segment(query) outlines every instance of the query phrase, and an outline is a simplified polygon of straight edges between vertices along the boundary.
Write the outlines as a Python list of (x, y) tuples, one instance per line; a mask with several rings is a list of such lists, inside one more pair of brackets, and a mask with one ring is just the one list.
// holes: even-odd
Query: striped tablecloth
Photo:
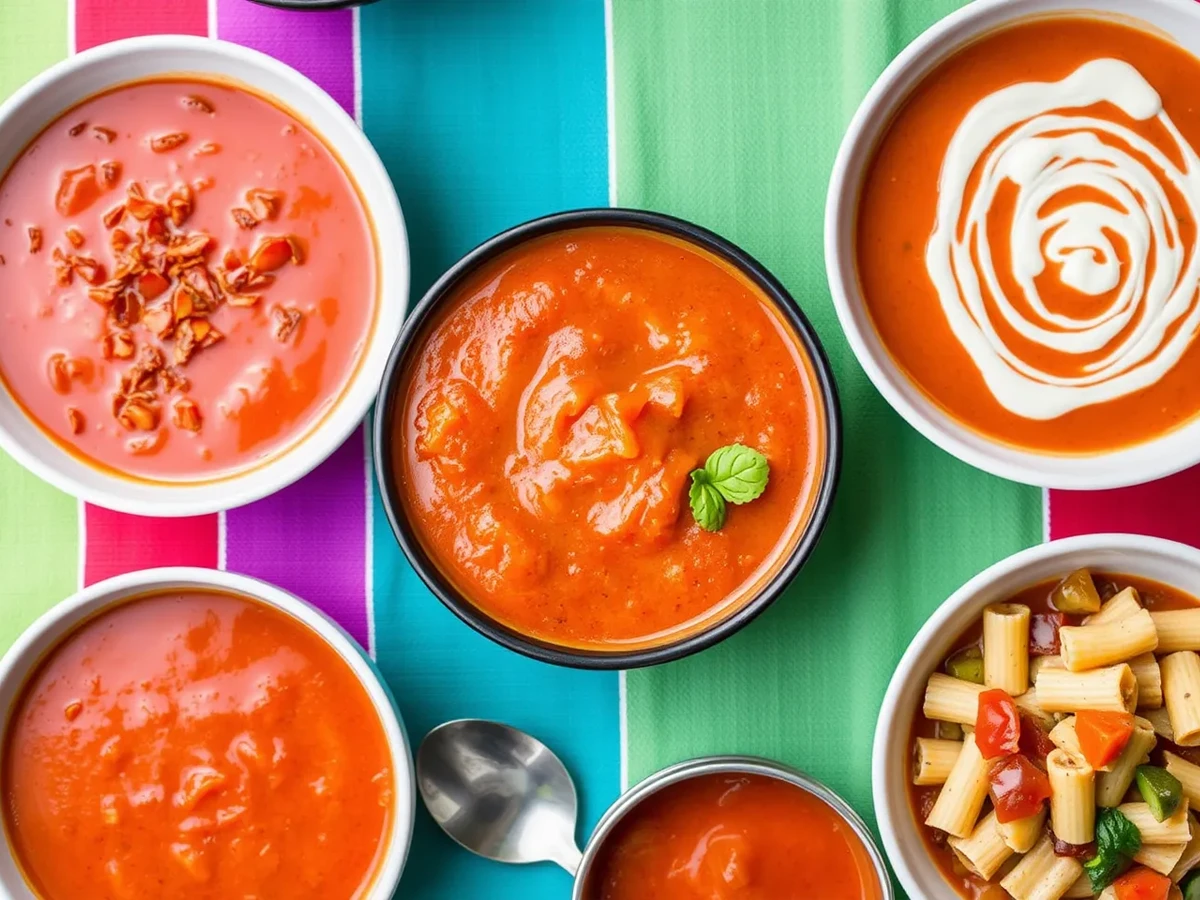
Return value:
[[(409, 224), (416, 294), (471, 246), (508, 225), (551, 211), (612, 202), (678, 214), (721, 232), (760, 258), (784, 281), (819, 330), (838, 377), (847, 428), (842, 485), (823, 544), (794, 587), (769, 612), (733, 640), (686, 661), (625, 676), (555, 669), (500, 650), (461, 625), (423, 588), (396, 548), (372, 485), (366, 433), (360, 429), (321, 469), (275, 497), (220, 515), (165, 521), (128, 517), (77, 503), (0, 457), (0, 648), (36, 616), (79, 586), (131, 568), (169, 564), (220, 566), (273, 580), (331, 613), (375, 655), (394, 689), (414, 741), (443, 719), (473, 715), (507, 720), (540, 736), (560, 751), (581, 784), (585, 832), (625, 783), (681, 758), (712, 752), (749, 752), (784, 759), (827, 781), (870, 819), (869, 753), (874, 721), (887, 680), (907, 641), (934, 607), (968, 576), (1005, 555), (1048, 537), (1103, 530), (1136, 531), (1200, 543), (1196, 470), (1146, 487), (1101, 494), (1045, 493), (975, 472), (925, 442), (886, 406), (853, 360), (833, 315), (824, 275), (820, 224), (826, 183), (840, 134), (870, 83), (900, 47), (959, 0), (609, 0), (385, 0), (356, 12), (285, 13), (238, 0), (0, 0), (0, 96), (67, 54), (116, 38), (159, 31), (209, 35), (261, 49), (306, 72), (357, 117), (389, 166)], [(548, 866), (508, 868), (478, 860), (450, 845), (422, 813), (401, 896), (432, 900), (566, 897), (567, 877)]]

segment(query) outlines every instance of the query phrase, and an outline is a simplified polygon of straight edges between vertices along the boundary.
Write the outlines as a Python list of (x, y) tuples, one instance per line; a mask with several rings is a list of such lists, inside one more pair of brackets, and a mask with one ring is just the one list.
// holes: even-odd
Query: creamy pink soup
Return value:
[(377, 275), (372, 230), (355, 188), (336, 157), (301, 121), (261, 97), (229, 84), (181, 80), (132, 83), (90, 99), (51, 124), (20, 156), (0, 183), (0, 374), (10, 393), (57, 440), (98, 465), (152, 480), (212, 478), (258, 464), (313, 427), (338, 398), (357, 365), (373, 321)]

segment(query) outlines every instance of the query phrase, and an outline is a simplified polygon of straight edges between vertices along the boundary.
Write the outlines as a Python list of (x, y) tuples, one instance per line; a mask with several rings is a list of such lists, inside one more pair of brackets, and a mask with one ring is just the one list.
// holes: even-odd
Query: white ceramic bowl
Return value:
[(1075, 537), (1046, 543), (1010, 556), (975, 576), (941, 605), (914, 638), (897, 666), (884, 699), (874, 737), (872, 767), (874, 807), (883, 844), (897, 877), (910, 896), (933, 900), (959, 900), (959, 895), (946, 882), (926, 850), (920, 832), (921, 824), (910, 808), (905, 770), (912, 722), (921, 705), (927, 677), (937, 669), (958, 637), (981, 616), (985, 605), (1006, 599), (1024, 588), (1083, 567), (1150, 578), (1200, 597), (1200, 549), (1162, 539), (1122, 534), (1103, 534)]
[[(83, 622), (106, 608), (136, 596), (180, 589), (213, 589), (247, 596), (280, 610), (318, 634), (354, 672), (378, 714), (388, 742), (394, 779), (392, 826), (377, 874), (364, 900), (390, 900), (398, 884), (407, 857), (414, 821), (416, 789), (410, 745), (391, 694), (380, 674), (355, 641), (331, 619), (297, 597), (273, 585), (246, 576), (204, 568), (174, 567), (144, 570), (101, 581), (58, 603), (30, 626), (0, 660), (0, 735), (32, 669), (53, 647)], [(0, 896), (17, 900), (37, 900), (20, 873), (0, 825)]]
[(830, 182), (825, 215), (825, 255), (828, 279), (839, 321), (861, 366), (890, 405), (927, 439), (970, 465), (1008, 479), (1044, 487), (1079, 489), (1104, 489), (1151, 481), (1200, 463), (1200, 419), (1157, 439), (1117, 451), (1087, 456), (1062, 456), (1034, 453), (995, 442), (964, 426), (941, 410), (898, 368), (880, 339), (862, 299), (855, 257), (855, 224), (862, 177), (876, 146), (902, 102), (926, 74), (974, 37), (1029, 16), (1058, 12), (1113, 14), (1137, 18), (1168, 34), (1194, 54), (1200, 55), (1200, 4), (1183, 0), (978, 0), (936, 23), (904, 49), (879, 77), (859, 107), (842, 141)]
[(167, 516), (193, 515), (236, 507), (271, 494), (296, 481), (326, 459), (350, 435), (372, 404), (389, 353), (402, 325), (409, 297), (410, 264), (406, 229), (394, 188), (375, 150), (349, 115), (324, 91), (294, 69), (259, 52), (226, 42), (192, 37), (170, 35), (133, 38), (102, 45), (53, 66), (25, 85), (0, 107), (0, 174), (6, 171), (25, 146), (53, 119), (95, 93), (134, 80), (168, 74), (193, 74), (239, 81), (278, 101), (310, 125), (344, 163), (361, 196), (374, 229), (379, 272), (376, 319), (358, 367), (331, 412), (263, 465), (214, 480), (170, 482), (131, 479), (91, 465), (66, 451), (25, 414), (5, 389), (0, 388), (0, 446), (35, 474), (68, 493), (107, 508), (144, 515)]

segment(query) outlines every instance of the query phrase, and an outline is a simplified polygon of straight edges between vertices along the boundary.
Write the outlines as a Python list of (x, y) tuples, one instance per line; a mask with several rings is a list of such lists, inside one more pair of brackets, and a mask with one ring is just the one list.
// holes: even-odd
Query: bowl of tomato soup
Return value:
[(929, 439), (975, 467), (1015, 480), (1046, 487), (1100, 489), (1149, 481), (1200, 462), (1200, 341), (1200, 268), (1197, 264), (1199, 196), (1191, 179), (1200, 145), (1191, 89), (1200, 75), (1200, 6), (1169, 1), (980, 0), (943, 19), (905, 48), (868, 92), (843, 140), (829, 189), (825, 233), (828, 275), (840, 321), (861, 364), (888, 402)]
[[(885, 851), (905, 891), (930, 900), (993, 900), (1093, 896), (1123, 874), (1167, 887), (1200, 866), (1200, 830), (1188, 813), (1194, 794), (1175, 795), (1172, 809), (1160, 808), (1166, 828), (1158, 834), (1137, 776), (1150, 767), (1149, 779), (1200, 770), (1196, 749), (1200, 696), (1189, 685), (1189, 673), (1200, 669), (1200, 550), (1183, 544), (1136, 535), (1100, 534), (1053, 541), (1012, 555), (981, 572), (943, 602), (911, 642), (888, 685), (876, 728), (872, 759), (874, 806)], [(1139, 830), (1140, 848), (1115, 850), (1108, 836), (1117, 813)], [(1103, 853), (1118, 863), (1105, 874), (1094, 859)], [(1089, 870), (1104, 878), (1093, 886)]]
[(230, 508), (275, 492), (319, 464), (349, 436), (369, 407), (408, 300), (408, 253), (403, 220), (393, 188), (377, 155), (351, 118), (309, 79), (262, 54), (219, 41), (161, 35), (102, 45), (54, 66), (19, 90), (0, 110), (0, 293), (13, 299), (0, 313), (0, 445), (35, 473), (76, 496), (118, 510), (151, 515), (185, 515)]
[(397, 344), (381, 393), (375, 425), (376, 469), (389, 519), (404, 551), (433, 592), (468, 624), (509, 648), (555, 663), (592, 667), (627, 667), (660, 662), (700, 649), (735, 631), (768, 605), (794, 577), (818, 539), (831, 503), (840, 457), (837, 399), (831, 374), (815, 334), (782, 286), (753, 259), (709, 231), (656, 213), (604, 209), (557, 214), (507, 231), (468, 254), (431, 289), (410, 317)]
[(0, 893), (12, 898), (117, 900), (156, 896), (207, 898), (258, 897), (390, 898), (399, 880), (411, 835), (415, 797), (409, 744), (388, 689), (364, 653), (337, 625), (301, 600), (275, 587), (244, 576), (202, 569), (172, 568), (137, 572), (100, 582), (59, 603), (29, 628), (0, 662), (0, 709), (4, 713), (0, 766), (5, 852), (0, 853)]
[(824, 900), (890, 900), (894, 896), (884, 861), (864, 823), (844, 801), (805, 774), (771, 761), (750, 757), (723, 756), (687, 761), (654, 774), (625, 794), (601, 819), (589, 841), (576, 879), (573, 900), (691, 900), (695, 898), (783, 900), (820, 897)]

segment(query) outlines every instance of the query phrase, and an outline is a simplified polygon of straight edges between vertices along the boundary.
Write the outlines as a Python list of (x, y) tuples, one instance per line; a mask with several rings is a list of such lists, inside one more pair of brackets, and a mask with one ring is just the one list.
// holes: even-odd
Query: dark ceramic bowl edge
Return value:
[[(480, 634), (513, 651), (547, 663), (585, 669), (629, 669), (665, 663), (702, 651), (739, 631), (771, 605), (791, 583), (816, 548), (828, 519), (840, 476), (842, 452), (840, 405), (830, 363), (810, 322), (781, 283), (753, 257), (729, 241), (693, 223), (663, 214), (624, 208), (588, 208), (552, 214), (519, 224), (481, 243), (465, 255), (435, 282), (410, 313), (388, 359), (375, 408), (372, 437), (375, 475), (388, 521), (404, 554), (425, 585), (458, 618)], [(532, 239), (575, 228), (598, 226), (638, 227), (685, 239), (735, 266), (763, 292), (796, 332), (814, 370), (825, 413), (826, 462), (808, 523), (786, 561), (758, 594), (729, 616), (698, 633), (673, 643), (625, 652), (592, 651), (539, 641), (487, 616), (449, 584), (426, 553), (400, 510), (402, 506), (392, 466), (391, 422), (408, 348), (415, 344), (425, 322), (459, 281), (487, 260)]]

